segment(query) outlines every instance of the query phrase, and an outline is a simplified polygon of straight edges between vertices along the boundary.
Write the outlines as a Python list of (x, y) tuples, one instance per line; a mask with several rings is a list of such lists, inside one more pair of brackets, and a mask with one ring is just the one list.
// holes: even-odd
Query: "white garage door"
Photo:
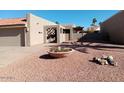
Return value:
[(3, 28), (5, 29), (0, 29), (0, 46), (24, 46), (25, 45), (25, 41), (24, 32), (23, 28)]

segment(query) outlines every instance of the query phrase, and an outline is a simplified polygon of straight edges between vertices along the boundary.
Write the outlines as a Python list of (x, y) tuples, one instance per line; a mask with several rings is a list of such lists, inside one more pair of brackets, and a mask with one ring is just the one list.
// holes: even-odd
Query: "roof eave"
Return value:
[(27, 27), (26, 24), (14, 24), (10, 25), (0, 25), (0, 28), (14, 28), (23, 27), (23, 28)]

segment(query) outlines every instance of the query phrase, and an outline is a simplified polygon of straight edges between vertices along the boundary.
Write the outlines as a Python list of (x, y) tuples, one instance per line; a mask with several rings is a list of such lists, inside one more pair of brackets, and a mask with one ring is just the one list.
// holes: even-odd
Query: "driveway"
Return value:
[(18, 60), (28, 56), (36, 52), (41, 51), (43, 52), (40, 53), (42, 53), (46, 52), (42, 50), (45, 50), (43, 49), (43, 45), (36, 45), (38, 46), (26, 47), (10, 47), (12, 46), (4, 47), (0, 47), (0, 67), (3, 67), (14, 62), (17, 62)]

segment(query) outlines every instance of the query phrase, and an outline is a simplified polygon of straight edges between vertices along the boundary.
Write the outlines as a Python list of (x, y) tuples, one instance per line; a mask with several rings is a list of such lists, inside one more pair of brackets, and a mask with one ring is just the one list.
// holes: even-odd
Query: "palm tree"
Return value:
[(95, 25), (97, 21), (97, 20), (98, 19), (94, 18), (93, 17), (91, 26), (95, 26)]
[(83, 40), (84, 33), (84, 30), (82, 28), (82, 36), (81, 41), (81, 45), (83, 45), (84, 38)]

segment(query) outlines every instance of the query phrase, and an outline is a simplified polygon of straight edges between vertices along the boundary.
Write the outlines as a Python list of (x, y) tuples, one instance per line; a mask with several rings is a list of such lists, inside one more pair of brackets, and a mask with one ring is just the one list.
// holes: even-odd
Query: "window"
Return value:
[(70, 33), (70, 29), (63, 29), (63, 33), (69, 34)]

